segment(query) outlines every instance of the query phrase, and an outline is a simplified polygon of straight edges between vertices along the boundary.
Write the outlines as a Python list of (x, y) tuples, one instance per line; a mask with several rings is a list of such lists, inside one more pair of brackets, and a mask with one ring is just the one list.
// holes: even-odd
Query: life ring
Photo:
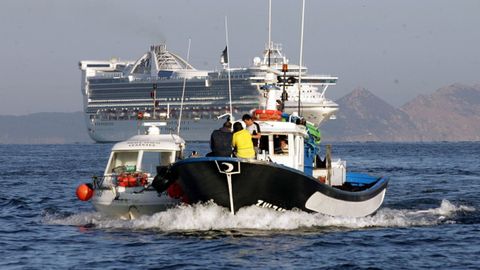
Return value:
[(138, 112), (137, 115), (137, 119), (141, 120), (142, 118), (143, 120), (144, 114), (143, 112), (142, 112)]
[(278, 121), (282, 118), (281, 117), (282, 112), (277, 110), (255, 110), (253, 114), (254, 119), (258, 120), (269, 121)]

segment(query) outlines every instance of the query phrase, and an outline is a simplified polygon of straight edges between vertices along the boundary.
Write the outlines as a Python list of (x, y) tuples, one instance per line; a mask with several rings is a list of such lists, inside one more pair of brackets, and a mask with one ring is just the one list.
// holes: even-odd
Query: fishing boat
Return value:
[[(253, 205), (271, 208), (281, 211), (296, 209), (308, 212), (315, 212), (333, 216), (354, 217), (361, 217), (374, 214), (383, 202), (388, 182), (386, 177), (375, 177), (358, 173), (346, 173), (346, 161), (340, 160), (332, 161), (328, 150), (324, 161), (320, 156), (319, 131), (314, 125), (293, 114), (283, 113), (267, 106), (267, 109), (254, 111), (254, 117), (261, 128), (260, 151), (253, 160), (234, 157), (203, 157), (189, 158), (175, 162), (156, 179), (163, 178), (179, 185), (183, 193), (183, 200), (192, 203), (212, 201), (217, 204), (229, 208), (233, 214), (243, 207)], [(278, 89), (270, 88), (267, 96), (273, 96)], [(288, 150), (282, 147), (282, 143), (288, 145)]]
[[(276, 69), (267, 67), (262, 89), (265, 100), (264, 107), (253, 111), (253, 116), (261, 130), (259, 149), (254, 158), (247, 159), (236, 157), (201, 157), (179, 160), (156, 176), (157, 180), (179, 186), (182, 191), (183, 200), (192, 203), (212, 201), (221, 206), (229, 208), (233, 215), (243, 207), (255, 205), (282, 211), (296, 209), (333, 216), (352, 217), (362, 217), (374, 214), (383, 203), (388, 182), (387, 177), (373, 177), (369, 175), (357, 173), (347, 173), (346, 160), (331, 161), (331, 147), (327, 147), (324, 160), (320, 158), (320, 148), (321, 134), (317, 126), (299, 115), (301, 108), (300, 94), (298, 95), (296, 112), (288, 113), (284, 110), (288, 107), (288, 94), (285, 86), (287, 81), (288, 65), (284, 63), (282, 67), (283, 75)], [(303, 1), (302, 22), (302, 37), (305, 3)], [(300, 49), (300, 66), (302, 66), (302, 39)], [(163, 192), (168, 185), (163, 185), (158, 191)], [(301, 93), (301, 83), (298, 83), (298, 92)], [(301, 82), (301, 72), (297, 81)], [(281, 97), (280, 104), (277, 97)]]
[(128, 219), (137, 218), (142, 215), (150, 215), (178, 204), (181, 200), (172, 195), (173, 190), (165, 190), (159, 194), (153, 186), (154, 176), (167, 166), (182, 158), (185, 145), (185, 141), (177, 135), (171, 134), (160, 134), (159, 126), (167, 124), (159, 122), (143, 123), (147, 129), (146, 134), (136, 135), (125, 141), (119, 142), (113, 146), (104, 174), (101, 178), (93, 177), (93, 183), (79, 185), (77, 189), (77, 197), (81, 200), (86, 201), (90, 199), (97, 211), (110, 216)]

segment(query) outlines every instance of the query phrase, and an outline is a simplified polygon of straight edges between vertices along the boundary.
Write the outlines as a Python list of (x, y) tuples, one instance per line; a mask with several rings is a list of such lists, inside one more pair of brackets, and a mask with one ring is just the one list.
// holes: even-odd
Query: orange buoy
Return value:
[(76, 190), (76, 194), (79, 200), (84, 201), (88, 201), (93, 195), (94, 190), (91, 184), (84, 184), (86, 183), (79, 185)]

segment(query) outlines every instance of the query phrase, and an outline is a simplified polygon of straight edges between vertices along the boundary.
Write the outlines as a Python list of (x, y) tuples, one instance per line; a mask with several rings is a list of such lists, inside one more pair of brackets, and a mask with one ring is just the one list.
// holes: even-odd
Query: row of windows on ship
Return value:
[[(151, 81), (174, 80), (183, 80), (184, 78), (183, 76), (175, 74), (167, 77), (163, 76), (153, 76), (147, 75), (141, 76), (144, 74), (134, 74), (137, 75), (130, 80), (134, 81)], [(228, 79), (228, 72), (214, 72), (207, 75), (199, 76), (192, 77), (199, 80), (201, 79), (205, 80), (205, 85), (210, 86), (208, 80), (223, 79)], [(232, 72), (230, 75), (230, 79), (247, 79), (255, 75), (251, 73), (243, 73)]]
[[(150, 93), (140, 93), (136, 92), (124, 93), (116, 100), (111, 99), (113, 94), (115, 94), (113, 90), (112, 93), (95, 93), (90, 95), (89, 100), (91, 102), (98, 102), (96, 103), (104, 102), (106, 103), (111, 102), (115, 102), (119, 100), (129, 99), (139, 100), (137, 101), (153, 100), (147, 98)], [(228, 96), (225, 96), (224, 93), (218, 93), (218, 95), (207, 94), (203, 92), (192, 92), (195, 96), (184, 97), (184, 101), (215, 101), (219, 103), (223, 102), (228, 99)], [(178, 102), (181, 101), (181, 97), (158, 97), (156, 99), (157, 101), (168, 102), (174, 101)], [(250, 99), (255, 100), (258, 96), (249, 93), (245, 94), (237, 91), (235, 94), (238, 95), (242, 95), (242, 99)], [(161, 95), (165, 96), (165, 94), (157, 91), (157, 96)], [(177, 95), (175, 92), (170, 95)]]
[[(157, 108), (155, 111), (151, 108), (119, 109), (106, 109), (98, 110), (96, 114), (90, 115), (90, 119), (105, 120), (127, 120), (150, 119), (156, 119), (175, 118), (179, 117), (180, 112), (180, 108), (175, 107), (170, 109), (162, 108)], [(184, 107), (183, 109), (182, 116), (188, 118), (199, 118), (208, 119), (215, 118), (230, 111), (229, 106), (223, 107)], [(238, 114), (248, 111), (248, 108), (233, 107), (233, 113)]]
[[(219, 102), (227, 98), (228, 97), (217, 96), (213, 96), (209, 95), (209, 98), (205, 98), (202, 96), (207, 96), (207, 94), (203, 92), (195, 92), (195, 97), (185, 97), (184, 100), (187, 101), (195, 101), (199, 100), (203, 101), (212, 100)], [(308, 90), (302, 90), (302, 94), (303, 94), (302, 98), (307, 99), (315, 99), (320, 97), (317, 91), (310, 89)], [(103, 94), (95, 94), (90, 97), (92, 101), (97, 101), (99, 98), (101, 102), (116, 102), (106, 99), (101, 98), (108, 98), (110, 94), (105, 93)], [(181, 97), (158, 97), (156, 101), (169, 102), (177, 102), (181, 101)], [(258, 96), (242, 95), (244, 96), (239, 98), (246, 99), (257, 100)], [(291, 91), (287, 91), (291, 97), (295, 97), (297, 93), (293, 90), (289, 89)], [(265, 98), (268, 94), (264, 91), (263, 95)], [(136, 96), (134, 97), (131, 96), (130, 98), (136, 98)], [(139, 93), (134, 93), (137, 95)]]
[[(180, 130), (183, 131), (194, 129), (190, 127), (190, 123), (191, 124), (197, 121), (197, 119), (192, 119), (194, 120), (182, 120), (181, 122), (181, 126)], [(178, 124), (169, 124), (169, 126), (164, 126), (160, 127), (160, 129), (163, 133), (167, 133), (174, 132), (177, 130)], [(112, 122), (94, 122), (93, 125), (96, 126), (100, 126), (107, 127), (112, 126), (115, 124)], [(94, 129), (89, 129), (90, 132), (94, 131)]]

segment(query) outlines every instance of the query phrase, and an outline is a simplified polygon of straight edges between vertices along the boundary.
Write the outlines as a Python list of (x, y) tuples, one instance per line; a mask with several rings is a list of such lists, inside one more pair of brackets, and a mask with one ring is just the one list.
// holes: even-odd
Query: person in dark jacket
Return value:
[(224, 156), (228, 157), (231, 156), (232, 152), (231, 141), (232, 143), (232, 134), (231, 129), (232, 125), (230, 121), (226, 121), (223, 125), (223, 127), (219, 129), (212, 132), (210, 142), (211, 152), (206, 155), (209, 156)]

